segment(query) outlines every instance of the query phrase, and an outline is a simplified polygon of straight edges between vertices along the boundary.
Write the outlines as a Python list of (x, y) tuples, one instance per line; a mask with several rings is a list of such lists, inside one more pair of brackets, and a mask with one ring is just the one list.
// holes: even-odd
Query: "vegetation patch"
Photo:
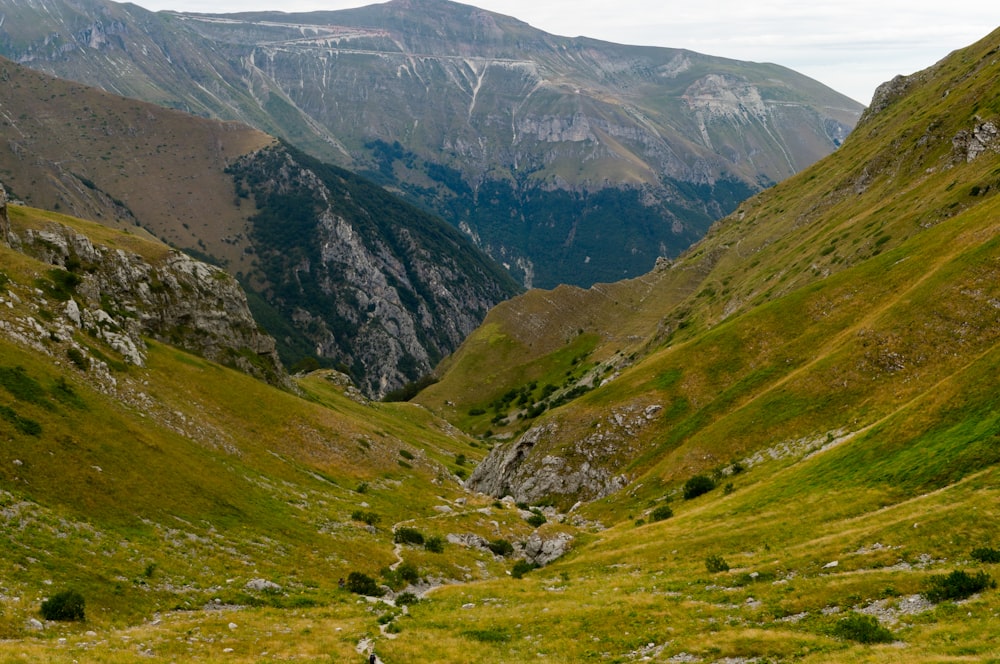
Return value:
[(465, 630), (460, 633), (464, 636), (473, 640), (485, 643), (506, 643), (511, 640), (511, 636), (508, 631), (500, 628), (488, 628), (484, 629), (479, 629)]
[(989, 574), (983, 571), (974, 574), (970, 574), (962, 570), (956, 570), (947, 575), (939, 575), (929, 578), (927, 589), (922, 593), (929, 601), (937, 603), (948, 600), (960, 600), (982, 591), (995, 588), (996, 583)]
[(85, 601), (83, 596), (75, 590), (66, 590), (55, 594), (41, 603), (41, 614), (46, 620), (61, 621), (85, 621)]
[(709, 492), (715, 488), (716, 484), (710, 477), (703, 475), (696, 475), (687, 480), (683, 487), (683, 496), (685, 500), (690, 500)]
[(838, 621), (833, 630), (834, 635), (845, 640), (850, 640), (865, 644), (884, 643), (893, 642), (895, 638), (891, 631), (881, 625), (875, 617), (852, 612), (852, 613)]

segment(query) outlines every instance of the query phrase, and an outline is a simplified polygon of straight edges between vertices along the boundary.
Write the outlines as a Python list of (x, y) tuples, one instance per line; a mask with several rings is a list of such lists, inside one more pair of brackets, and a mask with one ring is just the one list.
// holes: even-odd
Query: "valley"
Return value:
[[(354, 174), (242, 124), (200, 118), (87, 88), (3, 61), (0, 212), (0, 662), (367, 662), (372, 649), (381, 662), (702, 662), (716, 664), (854, 662), (987, 662), (999, 660), (1000, 496), (1000, 30), (915, 74), (888, 81), (837, 150), (733, 206), (687, 249), (623, 280), (523, 290), (453, 227)], [(330, 46), (329, 57), (372, 56), (335, 49), (384, 34), (363, 27), (369, 13), (403, 11), (398, 3), (334, 14), (338, 21), (264, 15), (198, 18), (200, 38), (225, 30), (232, 48), (270, 34), (286, 48)], [(336, 344), (358, 330), (352, 345), (291, 368), (281, 348)], [(392, 173), (425, 157), (386, 141), (372, 148)], [(459, 120), (488, 108), (485, 78), (462, 78), (474, 95), (456, 107)], [(159, 13), (148, 20), (169, 24), (197, 19)], [(172, 224), (172, 199), (192, 215)], [(412, 378), (400, 400), (380, 398)], [(190, 231), (204, 222), (219, 240)]]

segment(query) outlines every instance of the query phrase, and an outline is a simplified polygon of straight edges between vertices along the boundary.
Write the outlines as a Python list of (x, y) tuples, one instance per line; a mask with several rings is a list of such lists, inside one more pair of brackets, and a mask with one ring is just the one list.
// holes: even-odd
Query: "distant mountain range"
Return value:
[(445, 0), (399, 0), (352, 10), (303, 14), (263, 13), (204, 15), (146, 11), (134, 5), (95, 0), (5, 0), (0, 5), (0, 54), (33, 68), (120, 94), (202, 115), (244, 122), (284, 139), (319, 158), (366, 174), (459, 227), (525, 286), (585, 285), (643, 274), (659, 256), (676, 256), (747, 196), (798, 171), (836, 148), (855, 123), (863, 107), (817, 82), (780, 66), (733, 61), (675, 49), (628, 46), (549, 35), (515, 19)]

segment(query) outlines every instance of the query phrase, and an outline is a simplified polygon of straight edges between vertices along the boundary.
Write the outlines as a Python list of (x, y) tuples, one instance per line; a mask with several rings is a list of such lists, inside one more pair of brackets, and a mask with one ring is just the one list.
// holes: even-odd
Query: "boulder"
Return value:
[(539, 566), (543, 566), (561, 557), (567, 553), (573, 540), (573, 536), (566, 533), (559, 533), (545, 539), (537, 533), (533, 533), (525, 543), (523, 554), (526, 561)]

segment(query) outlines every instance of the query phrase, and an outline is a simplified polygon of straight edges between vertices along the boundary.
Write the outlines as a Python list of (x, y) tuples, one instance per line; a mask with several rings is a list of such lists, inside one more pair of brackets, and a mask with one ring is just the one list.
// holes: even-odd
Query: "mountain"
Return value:
[(469, 479), (471, 489), (528, 502), (544, 500), (567, 506), (641, 486), (643, 495), (698, 473), (722, 472), (778, 446), (807, 451), (839, 447), (831, 456), (906, 454), (931, 446), (942, 462), (888, 473), (914, 491), (943, 486), (996, 461), (995, 395), (989, 368), (996, 360), (1000, 330), (997, 230), (1000, 107), (996, 104), (996, 34), (912, 77), (900, 77), (882, 86), (853, 134), (833, 156), (744, 203), (683, 256), (637, 279), (593, 287), (532, 291), (498, 306), (441, 370), (442, 379), (418, 398), (465, 429), (503, 441)]
[[(872, 109), (841, 149), (822, 163), (742, 204), (690, 252), (640, 278), (603, 286), (531, 291), (496, 308), (416, 404), (371, 402), (331, 369), (292, 376), (294, 390), (280, 389), (142, 332), (144, 364), (127, 363), (116, 330), (175, 306), (169, 278), (152, 288), (160, 297), (134, 304), (94, 292), (108, 272), (60, 248), (91, 246), (113, 266), (124, 256), (160, 270), (172, 249), (148, 238), (12, 202), (0, 211), (0, 661), (364, 661), (372, 650), (385, 662), (665, 661), (680, 662), (930, 662), (995, 660), (1000, 568), (1000, 420), (995, 389), (1000, 362), (1000, 128), (1000, 30), (921, 73), (895, 79), (878, 90)], [(515, 494), (499, 498), (469, 490), (470, 484)]]
[(255, 316), (277, 340), (282, 360), (289, 368), (303, 362), (348, 370), (367, 394), (381, 396), (425, 375), (478, 325), (490, 307), (518, 291), (512, 280), (456, 230), (351, 173), (321, 163), (246, 125), (200, 118), (58, 80), (7, 61), (0, 64), (4, 95), (0, 103), (6, 122), (1, 130), (0, 173), (13, 195), (29, 203), (161, 239), (223, 267), (246, 287)]
[(835, 149), (854, 125), (863, 107), (812, 80), (778, 65), (739, 62), (676, 49), (629, 46), (549, 35), (513, 18), (442, 0), (399, 0), (351, 10), (294, 14), (273, 12), (220, 15), (147, 12), (135, 6), (95, 0), (5, 0), (0, 28), (0, 54), (51, 74), (189, 112), (245, 122), (280, 137), (323, 160), (363, 172), (451, 222), (528, 287), (610, 282), (648, 272), (658, 256), (676, 256), (747, 196), (798, 171)]

